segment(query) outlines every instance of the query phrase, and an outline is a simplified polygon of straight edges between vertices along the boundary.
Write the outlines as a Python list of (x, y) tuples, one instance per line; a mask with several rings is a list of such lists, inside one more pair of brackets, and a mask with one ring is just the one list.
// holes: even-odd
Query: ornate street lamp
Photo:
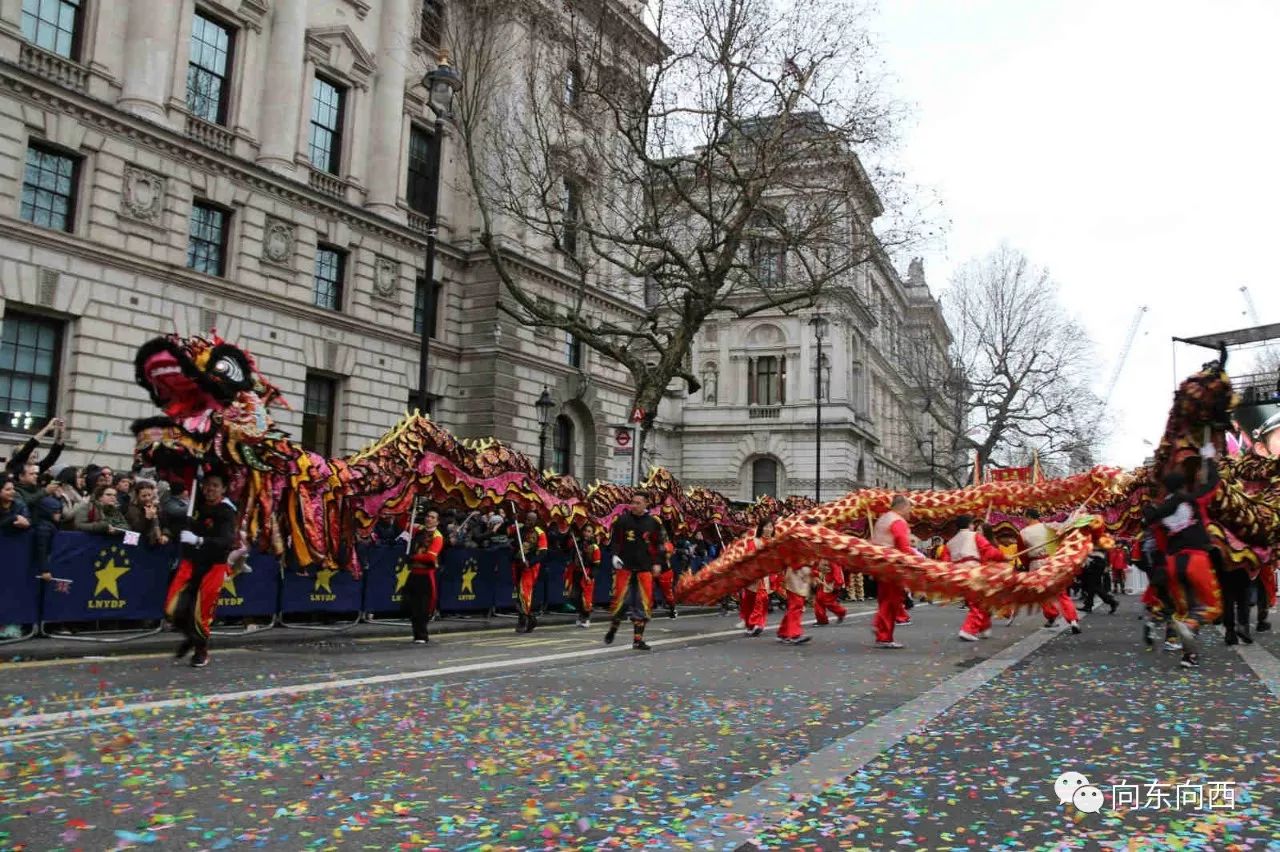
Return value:
[(545, 469), (545, 454), (548, 428), (550, 424), (552, 411), (555, 407), (555, 403), (550, 394), (548, 388), (544, 387), (544, 390), (535, 404), (537, 411), (537, 418), (540, 430), (539, 437), (539, 457), (538, 468), (539, 472)]
[(434, 270), (436, 250), (438, 199), (441, 176), (442, 142), (444, 121), (453, 119), (452, 108), (454, 96), (463, 86), (461, 75), (450, 65), (447, 52), (441, 51), (438, 56), (438, 66), (424, 76), (423, 84), (429, 91), (428, 103), (435, 116), (434, 129), (429, 140), (428, 157), (432, 165), (432, 178), (426, 199), (427, 241), (425, 260), (425, 289), (422, 295), (423, 300), (418, 389), (416, 407), (422, 414), (428, 411), (428, 371), (430, 351), (430, 336), (435, 324), (434, 283)]

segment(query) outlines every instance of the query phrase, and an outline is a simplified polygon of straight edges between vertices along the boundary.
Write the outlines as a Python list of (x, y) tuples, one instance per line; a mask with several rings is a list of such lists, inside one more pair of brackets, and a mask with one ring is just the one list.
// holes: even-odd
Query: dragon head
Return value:
[(163, 470), (188, 470), (201, 463), (232, 460), (250, 463), (253, 443), (269, 436), (275, 430), (267, 410), (272, 401), (282, 401), (278, 390), (261, 377), (250, 354), (212, 333), (185, 338), (175, 335), (155, 338), (139, 348), (135, 361), (136, 382), (147, 391), (164, 415), (138, 420), (132, 426), (136, 442), (135, 455), (140, 462)]

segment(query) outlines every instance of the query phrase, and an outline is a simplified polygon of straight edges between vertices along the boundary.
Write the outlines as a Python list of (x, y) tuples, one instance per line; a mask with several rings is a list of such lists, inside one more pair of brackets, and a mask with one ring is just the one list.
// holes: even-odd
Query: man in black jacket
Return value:
[(651, 616), (654, 580), (661, 572), (665, 539), (661, 523), (648, 512), (648, 499), (644, 493), (638, 492), (632, 496), (630, 511), (619, 516), (614, 522), (611, 530), (610, 545), (614, 570), (610, 626), (604, 637), (606, 644), (612, 644), (625, 613), (629, 615), (634, 627), (633, 649), (646, 651), (651, 648), (644, 640), (644, 629)]
[(182, 546), (178, 567), (168, 590), (165, 611), (167, 616), (185, 636), (175, 655), (175, 661), (180, 661), (194, 648), (191, 666), (200, 668), (209, 664), (208, 644), (211, 624), (219, 592), (229, 570), (228, 559), (237, 542), (237, 509), (225, 496), (226, 488), (224, 477), (220, 473), (211, 472), (206, 474), (199, 488), (200, 496), (179, 537)]

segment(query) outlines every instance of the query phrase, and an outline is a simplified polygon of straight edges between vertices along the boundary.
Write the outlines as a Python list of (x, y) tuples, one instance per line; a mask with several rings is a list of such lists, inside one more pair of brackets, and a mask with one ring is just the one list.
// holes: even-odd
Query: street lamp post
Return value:
[(815, 444), (815, 501), (821, 503), (821, 445), (822, 423), (823, 379), (823, 345), (828, 329), (828, 322), (822, 315), (816, 315), (809, 321), (813, 329), (816, 348), (814, 367), (816, 415)]
[(545, 455), (547, 435), (551, 417), (551, 413), (555, 405), (548, 388), (545, 387), (535, 405), (537, 410), (537, 418), (539, 426), (539, 458), (538, 467), (539, 473), (545, 469)]
[(418, 384), (416, 407), (424, 415), (428, 409), (428, 374), (431, 333), (435, 324), (435, 308), (433, 296), (436, 247), (438, 201), (442, 153), (442, 138), (445, 118), (452, 119), (452, 105), (455, 94), (462, 88), (462, 77), (449, 63), (448, 54), (442, 51), (438, 57), (438, 65), (424, 77), (423, 83), (430, 93), (428, 103), (435, 116), (434, 128), (429, 141), (428, 157), (432, 164), (433, 174), (426, 201), (427, 237), (425, 260), (425, 289), (422, 295), (423, 301)]

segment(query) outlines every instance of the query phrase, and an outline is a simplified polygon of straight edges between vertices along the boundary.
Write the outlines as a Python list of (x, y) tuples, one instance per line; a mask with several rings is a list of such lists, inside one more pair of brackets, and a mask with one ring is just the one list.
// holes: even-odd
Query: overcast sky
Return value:
[[(877, 29), (887, 64), (898, 80), (896, 93), (915, 107), (901, 159), (911, 179), (936, 190), (950, 224), (945, 244), (925, 254), (927, 275), (934, 288), (944, 287), (954, 267), (1006, 241), (1048, 268), (1061, 286), (1064, 300), (1093, 336), (1099, 356), (1095, 387), (1101, 392), (1115, 366), (1128, 327), (1139, 305), (1150, 305), (1111, 404), (1117, 424), (1103, 461), (1128, 467), (1139, 464), (1162, 433), (1174, 383), (1170, 336), (1191, 336), (1249, 326), (1239, 288), (1248, 285), (1263, 322), (1280, 322), (1280, 215), (1280, 0), (881, 0)], [(1209, 358), (1209, 352), (1180, 346), (1175, 368), (1180, 376)]]

